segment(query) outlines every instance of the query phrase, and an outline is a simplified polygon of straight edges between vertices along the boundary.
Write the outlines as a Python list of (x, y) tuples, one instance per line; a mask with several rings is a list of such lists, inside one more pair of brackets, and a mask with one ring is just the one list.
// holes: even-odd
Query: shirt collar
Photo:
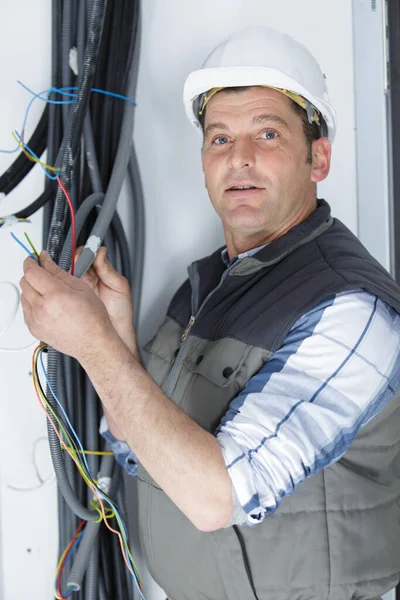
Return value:
[(242, 259), (253, 255), (266, 246), (268, 244), (264, 244), (264, 245), (251, 249), (245, 252), (241, 253), (234, 257), (230, 260), (228, 254), (227, 248), (225, 247), (221, 252), (221, 258), (224, 264), (228, 267), (235, 263), (237, 261)]

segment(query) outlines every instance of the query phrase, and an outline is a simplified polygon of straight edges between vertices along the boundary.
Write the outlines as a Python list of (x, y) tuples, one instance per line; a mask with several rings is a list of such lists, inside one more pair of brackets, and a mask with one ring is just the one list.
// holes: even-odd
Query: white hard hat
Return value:
[(200, 128), (199, 115), (206, 93), (215, 88), (250, 86), (265, 86), (278, 89), (291, 97), (298, 96), (306, 100), (303, 107), (307, 109), (310, 121), (314, 106), (324, 119), (327, 129), (325, 134), (332, 143), (336, 132), (336, 113), (329, 101), (325, 77), (313, 55), (301, 44), (289, 36), (266, 27), (247, 27), (235, 33), (213, 49), (200, 69), (190, 73), (185, 82), (183, 97), (186, 113), (189, 119), (196, 127)]

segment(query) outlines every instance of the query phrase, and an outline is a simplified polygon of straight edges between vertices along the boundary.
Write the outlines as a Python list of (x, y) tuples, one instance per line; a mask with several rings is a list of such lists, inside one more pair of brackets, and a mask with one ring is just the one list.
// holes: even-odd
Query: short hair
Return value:
[[(298, 104), (290, 98), (289, 99), (294, 110), (300, 117), (302, 121), (304, 134), (308, 151), (307, 160), (307, 164), (312, 164), (312, 143), (321, 137), (321, 127), (314, 121), (311, 123), (309, 122), (307, 112)], [(255, 86), (236, 86), (234, 87), (227, 87), (220, 91), (231, 93), (239, 93)], [(204, 128), (205, 116), (207, 105), (200, 116), (199, 114), (199, 121), (204, 134)], [(323, 121), (322, 116), (319, 114), (320, 121)]]

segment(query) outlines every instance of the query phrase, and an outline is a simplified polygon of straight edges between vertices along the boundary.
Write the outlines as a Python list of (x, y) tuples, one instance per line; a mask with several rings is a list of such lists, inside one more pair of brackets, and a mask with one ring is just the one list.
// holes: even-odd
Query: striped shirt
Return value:
[[(314, 474), (337, 461), (347, 450), (360, 429), (366, 425), (391, 398), (400, 382), (400, 315), (373, 295), (359, 289), (327, 298), (305, 314), (293, 325), (282, 346), (247, 384), (243, 390), (231, 403), (215, 434), (233, 484), (234, 508), (230, 525), (237, 524), (251, 526), (261, 522), (266, 515), (276, 511), (283, 497), (294, 493), (298, 485)], [(103, 417), (100, 431), (110, 445), (118, 461), (134, 477), (137, 471), (135, 455), (126, 443), (115, 440), (109, 431)], [(232, 262), (250, 253), (233, 258)], [(226, 252), (222, 259), (228, 264)]]

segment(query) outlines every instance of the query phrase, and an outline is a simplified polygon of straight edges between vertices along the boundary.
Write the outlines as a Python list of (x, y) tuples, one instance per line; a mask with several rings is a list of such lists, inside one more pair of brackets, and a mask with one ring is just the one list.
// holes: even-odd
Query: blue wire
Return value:
[(128, 102), (131, 103), (136, 106), (137, 104), (135, 101), (125, 96), (115, 93), (95, 88), (91, 88), (93, 89), (91, 91), (102, 94), (117, 98)]
[[(123, 95), (96, 88), (91, 88), (91, 92), (99, 93), (120, 99), (126, 101), (135, 105), (137, 105), (137, 103), (133, 100)], [(67, 95), (74, 97), (77, 97), (77, 94), (67, 94), (65, 90), (78, 90), (78, 88), (76, 87), (67, 87), (63, 88), (53, 88), (53, 91), (57, 91), (60, 93)]]
[[(49, 94), (52, 92), (58, 92), (58, 90), (54, 87), (44, 90), (38, 94), (29, 89), (25, 84), (18, 80), (17, 82), (26, 90), (31, 93), (33, 97), (28, 104), (25, 114), (21, 130), (23, 131), (25, 130), (28, 117), (31, 107), (33, 103), (37, 98), (51, 104), (72, 104), (76, 102), (74, 100), (56, 101), (51, 100), (41, 97), (45, 94)], [(17, 152), (20, 149), (18, 145), (14, 150), (4, 150), (0, 149), (0, 153), (9, 153), (9, 154)]]
[(60, 101), (50, 100), (47, 98), (42, 98), (43, 94), (48, 94), (52, 92), (58, 92), (58, 89), (52, 86), (52, 87), (45, 90), (37, 94), (20, 81), (18, 79), (17, 82), (18, 83), (27, 91), (32, 95), (33, 95), (33, 99), (31, 100), (39, 99), (45, 102), (57, 104), (70, 103), (74, 103), (74, 101)]
[[(52, 93), (57, 93), (77, 99), (77, 94), (67, 92), (67, 90), (78, 90), (78, 87), (73, 87), (57, 88), (53, 86), (37, 94), (23, 83), (19, 80), (16, 81), (20, 85), (33, 96), (28, 105), (25, 114), (22, 126), (21, 131), (25, 131), (26, 125), (31, 107), (34, 101), (38, 99), (50, 104), (62, 105), (65, 104), (74, 104), (77, 100), (51, 100), (47, 97), (43, 97), (44, 94), (48, 95)], [(136, 106), (137, 102), (123, 95), (103, 90), (96, 88), (92, 88), (91, 91), (126, 101)], [(0, 149), (0, 153), (7, 153), (11, 154), (19, 151), (19, 146), (13, 150), (4, 150)], [(49, 178), (55, 180), (56, 178), (50, 177)], [(34, 153), (30, 150), (29, 150), (32, 154)], [(25, 145), (27, 149), (29, 147)]]
[[(46, 176), (50, 179), (54, 181), (59, 177), (59, 170), (56, 175), (52, 175), (49, 173), (44, 165), (40, 164), (40, 165)], [(32, 149), (25, 143), (23, 143), (24, 147), (39, 161), (40, 161), (40, 159)], [(15, 130), (14, 132), (18, 138), (21, 143), (22, 143), (22, 138), (20, 134)]]
[(43, 360), (43, 347), (39, 353), (39, 357), (42, 368), (46, 382), (52, 394), (63, 414), (65, 418), (75, 437), (75, 439), (79, 446), (82, 453), (82, 457), (86, 467), (87, 471), (91, 478), (90, 470), (86, 458), (82, 444), (71, 423), (62, 405), (56, 395), (50, 383)]
[[(74, 101), (55, 101), (42, 98), (42, 95), (47, 92), (47, 93), (54, 92), (67, 95), (73, 97), (77, 97), (77, 94), (70, 94), (66, 91), (69, 90), (74, 91), (80, 89), (77, 87), (73, 87), (57, 88), (53, 86), (47, 90), (37, 94), (20, 81), (18, 79), (18, 82), (23, 88), (34, 96), (34, 99), (37, 98), (50, 103), (62, 104), (63, 103), (74, 103)], [(97, 93), (99, 93), (120, 99), (131, 103), (137, 106), (137, 102), (123, 95), (96, 88), (92, 88), (91, 91)]]
[[(63, 407), (55, 394), (49, 381), (43, 360), (43, 347), (39, 353), (39, 357), (41, 365), (46, 381), (53, 396), (61, 410), (67, 422), (70, 427), (81, 450), (84, 461), (88, 472), (91, 478), (90, 472), (81, 442), (74, 429)], [(127, 546), (127, 534), (124, 522), (118, 508), (110, 498), (104, 494), (103, 490), (96, 484), (95, 484), (98, 494), (113, 510), (115, 514), (123, 536), (124, 540)], [(142, 599), (142, 600), (146, 600), (140, 589), (135, 572), (134, 567), (128, 553), (126, 553), (126, 557), (131, 567), (133, 578), (138, 591)]]
[(24, 243), (20, 241), (16, 235), (12, 232), (10, 232), (10, 234), (15, 241), (29, 254), (29, 256), (37, 262), (38, 265), (39, 263), (39, 262), (37, 258), (33, 255)]
[[(82, 530), (75, 541), (68, 554), (64, 564), (64, 568), (68, 563), (72, 555), (80, 541), (83, 534), (83, 530)], [(65, 597), (67, 597), (76, 589), (73, 585)], [(55, 586), (57, 587), (59, 580), (59, 573), (56, 579)]]

